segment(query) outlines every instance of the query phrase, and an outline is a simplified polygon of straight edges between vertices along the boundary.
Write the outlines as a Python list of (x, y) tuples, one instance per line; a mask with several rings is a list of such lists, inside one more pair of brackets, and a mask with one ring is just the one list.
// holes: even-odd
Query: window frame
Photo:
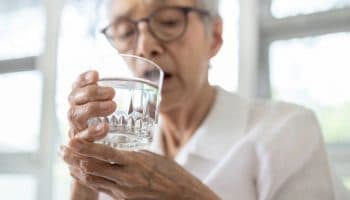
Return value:
[[(337, 8), (325, 11), (304, 15), (300, 15), (282, 18), (277, 18), (273, 17), (270, 9), (272, 0), (241, 0), (241, 15), (242, 17), (240, 25), (240, 40), (243, 40), (243, 45), (249, 46), (241, 48), (249, 48), (253, 53), (255, 61), (246, 61), (250, 57), (243, 54), (245, 53), (240, 50), (240, 70), (243, 74), (239, 83), (240, 93), (249, 98), (260, 98), (271, 99), (270, 66), (269, 57), (270, 45), (275, 41), (282, 40), (286, 40), (294, 38), (319, 36), (327, 34), (343, 32), (350, 32), (350, 26), (349, 22), (350, 16), (350, 7), (342, 8)], [(327, 144), (328, 155), (335, 168), (338, 175), (344, 177), (350, 177), (350, 170), (350, 142), (340, 142), (336, 143)], [(252, 42), (246, 42), (249, 38), (246, 32), (241, 30), (247, 29), (247, 26), (258, 26), (254, 28), (249, 28), (255, 32), (251, 34), (255, 37)], [(254, 19), (247, 19), (247, 14), (256, 12), (258, 8), (258, 12)], [(250, 72), (244, 68), (251, 68)]]
[(45, 12), (46, 26), (44, 46), (44, 50), (42, 55), (4, 60), (0, 60), (0, 74), (38, 70), (42, 75), (42, 96), (39, 142), (39, 147), (37, 152), (0, 153), (0, 160), (6, 160), (6, 163), (0, 165), (0, 174), (26, 174), (33, 175), (37, 182), (37, 189), (35, 199), (44, 200), (53, 198), (53, 163), (57, 153), (58, 145), (56, 141), (58, 141), (58, 132), (55, 97), (56, 93), (56, 78), (57, 56), (59, 31), (62, 9), (64, 1), (58, 0), (41, 0)]

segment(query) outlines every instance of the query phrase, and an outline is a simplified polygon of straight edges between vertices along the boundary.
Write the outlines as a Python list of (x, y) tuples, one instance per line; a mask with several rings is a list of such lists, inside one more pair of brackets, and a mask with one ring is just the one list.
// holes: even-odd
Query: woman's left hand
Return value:
[(125, 151), (117, 150), (101, 144), (92, 143), (78, 138), (73, 138), (70, 142), (68, 146), (63, 146), (62, 149), (63, 158), (69, 166), (72, 176), (80, 182), (98, 191), (106, 193), (116, 199), (209, 199), (218, 199), (218, 197), (205, 185), (172, 160), (156, 154), (146, 151)]

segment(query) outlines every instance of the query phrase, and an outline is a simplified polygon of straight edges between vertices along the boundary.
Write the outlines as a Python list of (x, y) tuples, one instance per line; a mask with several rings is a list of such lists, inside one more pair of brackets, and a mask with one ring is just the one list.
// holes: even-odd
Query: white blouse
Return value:
[[(176, 157), (176, 162), (205, 183), (222, 199), (233, 200), (349, 200), (348, 192), (342, 184), (333, 175), (327, 156), (319, 124), (313, 113), (305, 108), (287, 103), (258, 100), (254, 101), (249, 101), (217, 87), (218, 93), (216, 101), (208, 116), (189, 141), (180, 151)], [(156, 133), (150, 150), (163, 155), (161, 135)]]

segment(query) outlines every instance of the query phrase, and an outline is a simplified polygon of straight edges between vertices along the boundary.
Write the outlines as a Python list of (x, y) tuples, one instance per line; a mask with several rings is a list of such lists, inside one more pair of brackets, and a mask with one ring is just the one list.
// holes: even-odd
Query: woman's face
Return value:
[[(185, 104), (202, 88), (207, 84), (208, 78), (208, 64), (211, 57), (213, 57), (221, 46), (221, 27), (217, 29), (208, 29), (199, 14), (191, 11), (188, 15), (188, 24), (187, 29), (183, 36), (172, 42), (161, 42), (150, 33), (147, 23), (143, 22), (138, 24), (138, 29), (139, 33), (138, 38), (133, 48), (125, 53), (141, 56), (151, 60), (158, 64), (165, 71), (165, 78), (162, 93), (161, 112), (165, 112), (176, 109)], [(138, 20), (149, 16), (155, 10), (165, 6), (175, 6), (196, 7), (195, 0), (114, 0), (112, 7), (112, 16), (125, 17), (134, 20)], [(219, 33), (215, 36), (215, 31)]]

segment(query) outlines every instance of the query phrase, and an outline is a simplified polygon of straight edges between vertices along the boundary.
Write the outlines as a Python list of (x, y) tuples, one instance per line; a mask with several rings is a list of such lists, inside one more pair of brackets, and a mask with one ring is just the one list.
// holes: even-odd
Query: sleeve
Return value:
[(297, 199), (308, 200), (335, 200), (330, 169), (320, 127), (313, 112), (303, 109), (297, 109), (292, 112), (284, 112), (269, 118), (270, 122), (265, 122), (265, 124), (270, 124), (270, 128), (264, 129), (266, 132), (257, 145), (258, 170), (257, 175), (257, 191), (259, 200), (293, 200)]

